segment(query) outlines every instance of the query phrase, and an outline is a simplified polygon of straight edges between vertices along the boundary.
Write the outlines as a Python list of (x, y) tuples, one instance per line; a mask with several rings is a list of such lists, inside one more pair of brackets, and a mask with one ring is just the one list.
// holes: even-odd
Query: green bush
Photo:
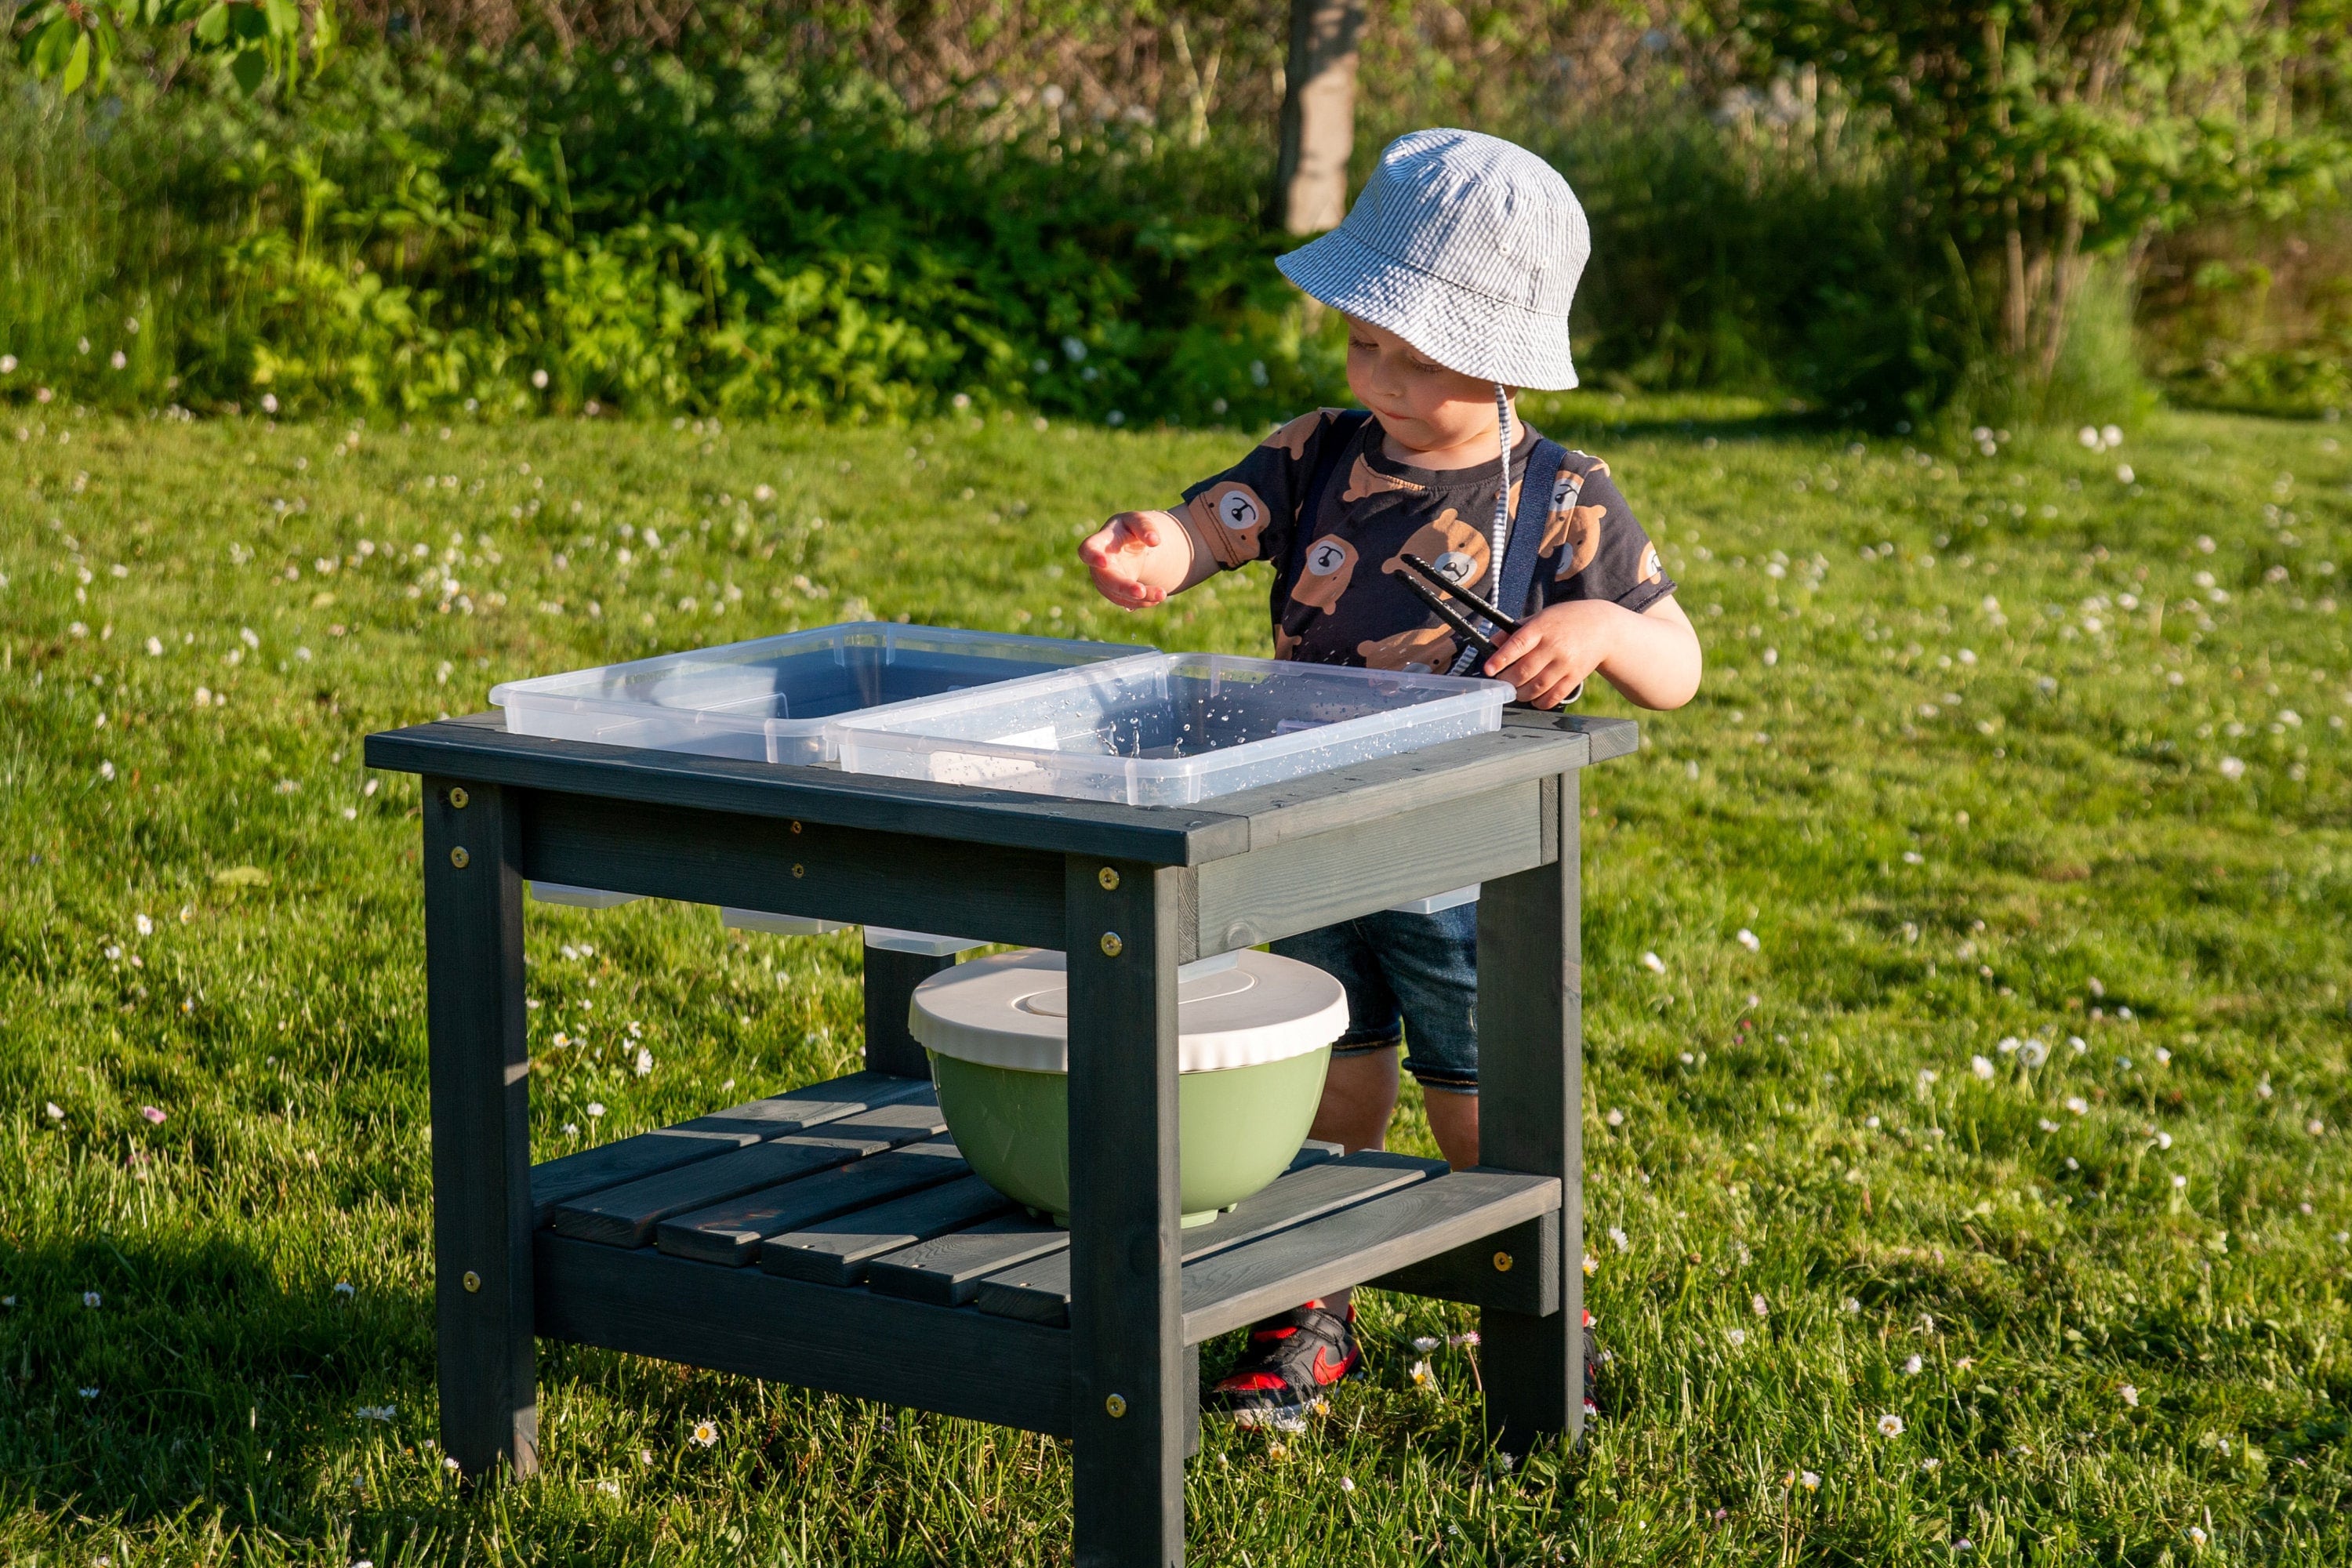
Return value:
[[(1304, 337), (1254, 215), (1264, 170), (1249, 156), (1094, 136), (1081, 151), (948, 145), (855, 80), (817, 79), (748, 56), (558, 57), (526, 47), (499, 56), (369, 49), (289, 106), (224, 91), (49, 106), (12, 95), (6, 153), (26, 178), (1, 236), (12, 270), (47, 281), (0, 305), (0, 339), (23, 364), (3, 386), (47, 385), (96, 404), (159, 400), (526, 410), (599, 405), (741, 414), (804, 411), (850, 417), (920, 414), (956, 400), (1006, 402), (1107, 420), (1263, 418), (1317, 396), (1331, 362)], [(140, 320), (140, 364), (114, 370), (109, 358), (117, 318)], [(179, 149), (166, 169), (143, 168), (121, 125)], [(76, 228), (87, 263), (61, 272), (49, 259), (57, 229)], [(143, 231), (139, 211), (178, 215)]]

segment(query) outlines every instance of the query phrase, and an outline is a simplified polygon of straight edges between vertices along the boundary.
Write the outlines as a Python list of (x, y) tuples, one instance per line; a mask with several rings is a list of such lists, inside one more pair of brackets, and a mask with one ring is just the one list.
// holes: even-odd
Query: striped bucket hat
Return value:
[(1568, 331), (1570, 302), (1591, 247), (1585, 213), (1564, 178), (1534, 153), (1493, 135), (1434, 128), (1400, 137), (1384, 149), (1372, 176), (1339, 227), (1277, 260), (1288, 279), (1324, 304), (1401, 336), (1430, 359), (1457, 372), (1514, 387), (1557, 391), (1577, 386)]

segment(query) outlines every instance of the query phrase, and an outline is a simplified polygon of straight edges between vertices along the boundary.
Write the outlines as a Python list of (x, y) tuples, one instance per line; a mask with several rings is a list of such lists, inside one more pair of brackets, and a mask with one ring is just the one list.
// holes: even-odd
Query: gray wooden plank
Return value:
[(667, 899), (856, 923), (953, 932), (980, 940), (1055, 948), (1063, 945), (1059, 856), (1040, 851), (789, 819), (727, 816), (707, 810), (551, 793), (532, 795), (525, 819), (523, 862), (528, 877)]
[(1249, 826), (1233, 814), (1199, 808), (1139, 807), (844, 773), (835, 768), (793, 766), (520, 735), (476, 721), (446, 721), (371, 734), (362, 752), (368, 767), (478, 780), (527, 789), (698, 808), (751, 818), (784, 818), (1005, 847), (1126, 857), (1153, 864), (1185, 865), (1248, 848)]
[(666, 1128), (642, 1133), (534, 1166), (530, 1175), (536, 1224), (544, 1225), (555, 1205), (775, 1137), (789, 1134), (881, 1105), (898, 1102), (929, 1091), (928, 1074), (910, 1078), (864, 1071), (750, 1102)]
[(1068, 1335), (1062, 1331), (960, 1310), (666, 1257), (651, 1249), (624, 1251), (539, 1232), (535, 1249), (540, 1280), (538, 1330), (546, 1337), (1059, 1436), (1070, 1432)]
[(1631, 719), (1538, 711), (1514, 706), (1506, 709), (1505, 725), (1549, 730), (1586, 736), (1591, 747), (1588, 764), (1593, 764), (1633, 752), (1639, 747), (1639, 723)]
[(1074, 1556), (1077, 1563), (1182, 1563), (1184, 1541), (1181, 1472), (1193, 1394), (1185, 1384), (1188, 1359), (1181, 1329), (1177, 986), (1178, 967), (1194, 947), (1189, 896), (1194, 874), (1074, 855), (1066, 859), (1069, 1236), (1074, 1401), (1073, 1487)]
[(1195, 949), (1204, 955), (1255, 945), (1539, 865), (1545, 848), (1540, 817), (1541, 783), (1531, 779), (1507, 783), (1475, 795), (1420, 805), (1371, 823), (1335, 827), (1313, 837), (1295, 837), (1242, 857), (1205, 864), (1196, 870)]
[(745, 1266), (754, 1259), (764, 1237), (783, 1235), (845, 1214), (871, 1207), (971, 1173), (951, 1140), (938, 1138), (908, 1145), (662, 1221), (656, 1229), (656, 1243), (664, 1253), (730, 1267)]
[(1492, 1441), (1517, 1453), (1549, 1434), (1579, 1439), (1583, 1425), (1580, 958), (1580, 773), (1562, 773), (1550, 798), (1559, 856), (1554, 864), (1486, 883), (1479, 908), (1479, 1033), (1482, 1086), (1481, 1159), (1486, 1164), (1557, 1179), (1562, 1192), (1558, 1249), (1545, 1263), (1554, 1271), (1559, 1312), (1545, 1315), (1493, 1308), (1483, 1310), (1480, 1327), (1486, 1361), (1486, 1424)]
[(758, 1256), (760, 1267), (771, 1273), (819, 1285), (846, 1287), (862, 1282), (872, 1261), (1008, 1213), (1014, 1205), (978, 1176), (965, 1176), (919, 1194), (763, 1239)]
[(864, 1058), (869, 1069), (928, 1078), (930, 1069), (925, 1050), (908, 1029), (911, 994), (922, 982), (955, 964), (955, 955), (931, 956), (866, 946), (864, 951), (863, 987), (865, 1026)]
[(1552, 1178), (1477, 1167), (1446, 1173), (1208, 1258), (1182, 1269), (1184, 1338), (1195, 1343), (1315, 1297), (1324, 1296), (1489, 1236), (1559, 1206), (1559, 1183)]
[(1502, 730), (1216, 798), (1217, 810), (1250, 819), (1250, 849), (1257, 852), (1287, 840), (1381, 819), (1419, 807), (1454, 800), (1583, 766), (1590, 752), (1589, 737), (1553, 727), (1507, 726)]
[(424, 790), (423, 833), (430, 1110), (437, 1134), (432, 1141), (435, 1294), (443, 1453), (472, 1478), (500, 1465), (523, 1477), (538, 1468), (528, 1092), (520, 804), (510, 792), (427, 778)]
[(820, 1125), (811, 1131), (768, 1140), (675, 1170), (558, 1205), (551, 1215), (551, 1229), (574, 1238), (628, 1247), (646, 1245), (662, 1219), (806, 1176), (938, 1134), (946, 1125), (929, 1098), (876, 1108)]
[(1375, 1289), (1414, 1294), (1532, 1317), (1547, 1317), (1558, 1312), (1560, 1256), (1559, 1215), (1549, 1213), (1364, 1283)]
[[(867, 1259), (865, 1280), (873, 1291), (942, 1306), (970, 1304), (985, 1277), (1046, 1252), (1062, 1250), (1067, 1244), (1066, 1233), (1048, 1221), (1034, 1219), (1023, 1213), (999, 1213), (996, 1217)], [(779, 1249), (794, 1242), (788, 1237), (777, 1244)], [(771, 1249), (763, 1245), (763, 1260)]]
[[(1444, 1163), (1376, 1151), (1365, 1151), (1339, 1161), (1320, 1161), (1281, 1178), (1212, 1223), (1181, 1231), (1181, 1260), (1187, 1268), (1200, 1259), (1444, 1172)], [(982, 1279), (973, 1302), (982, 1310), (1057, 1326), (1068, 1323), (1071, 1276), (1067, 1249), (1037, 1258)]]

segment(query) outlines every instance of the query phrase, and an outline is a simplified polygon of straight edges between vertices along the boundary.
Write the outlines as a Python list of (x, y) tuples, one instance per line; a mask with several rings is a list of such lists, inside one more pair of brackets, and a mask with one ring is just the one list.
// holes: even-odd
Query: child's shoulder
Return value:
[(1304, 460), (1307, 448), (1329, 426), (1362, 425), (1370, 419), (1364, 411), (1336, 407), (1320, 407), (1299, 415), (1275, 428), (1260, 444), (1261, 447), (1282, 449), (1293, 462)]

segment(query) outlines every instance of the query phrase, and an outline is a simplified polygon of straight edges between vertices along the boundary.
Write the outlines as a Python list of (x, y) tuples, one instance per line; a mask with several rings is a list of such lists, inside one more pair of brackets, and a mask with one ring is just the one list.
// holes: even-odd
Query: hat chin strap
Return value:
[(1510, 524), (1511, 452), (1513, 444), (1513, 424), (1512, 412), (1507, 389), (1498, 382), (1495, 386), (1500, 454), (1500, 478), (1490, 536), (1490, 566), (1486, 584), (1486, 597), (1507, 615), (1515, 613), (1500, 603), (1501, 575)]
[[(1487, 598), (1501, 609), (1501, 575), (1510, 530), (1511, 451), (1513, 444), (1513, 420), (1508, 394), (1503, 384), (1495, 384), (1500, 456), (1500, 478), (1489, 538), (1490, 561), (1485, 584)], [(1447, 669), (1448, 674), (1461, 676), (1474, 673), (1479, 655), (1475, 645), (1463, 647)], [(1490, 636), (1500, 629), (1487, 626)]]

